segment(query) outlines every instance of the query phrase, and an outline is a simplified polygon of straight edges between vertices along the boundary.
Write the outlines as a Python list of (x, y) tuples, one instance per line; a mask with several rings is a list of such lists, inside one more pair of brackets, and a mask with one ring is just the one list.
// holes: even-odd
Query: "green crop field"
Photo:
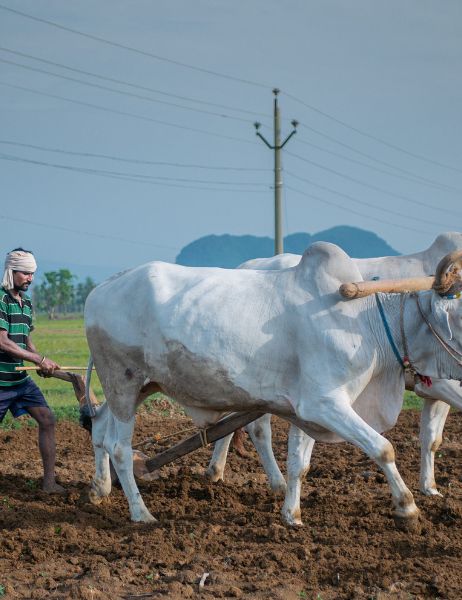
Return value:
[[(35, 329), (32, 338), (39, 352), (54, 360), (61, 365), (68, 366), (86, 366), (89, 358), (89, 350), (87, 345), (84, 331), (83, 318), (77, 318), (50, 320), (46, 317), (39, 316), (35, 322)], [(37, 382), (58, 419), (63, 418), (78, 419), (78, 408), (72, 385), (68, 383), (55, 378), (41, 378), (33, 370), (31, 377)], [(414, 394), (406, 391), (404, 407), (408, 408), (421, 409), (422, 401)], [(97, 375), (93, 371), (92, 380), (92, 388), (98, 398), (103, 400), (103, 393)], [(1, 426), (9, 428), (17, 426), (8, 414)], [(80, 373), (85, 377), (85, 370)]]

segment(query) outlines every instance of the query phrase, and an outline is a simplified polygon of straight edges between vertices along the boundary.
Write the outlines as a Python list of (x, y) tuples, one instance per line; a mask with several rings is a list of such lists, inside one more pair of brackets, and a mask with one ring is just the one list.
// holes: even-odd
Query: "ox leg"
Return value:
[(92, 420), (91, 434), (95, 457), (95, 476), (90, 486), (89, 497), (90, 501), (94, 504), (99, 504), (103, 498), (109, 495), (111, 491), (111, 479), (109, 459), (109, 455), (104, 447), (104, 440), (108, 426), (109, 410), (106, 402), (97, 409), (96, 415)]
[(283, 518), (286, 523), (293, 526), (299, 526), (303, 525), (301, 518), (300, 498), (302, 481), (309, 469), (311, 456), (315, 441), (296, 426), (291, 425), (289, 433), (287, 467), (287, 490), (282, 511)]
[(424, 405), (421, 413), (420, 430), (421, 454), (420, 489), (423, 494), (428, 495), (436, 495), (443, 496), (439, 492), (437, 488), (434, 476), (434, 460), (436, 451), (442, 443), (442, 438), (443, 430), (450, 407), (449, 405), (442, 401), (438, 400), (424, 399)]
[(349, 397), (338, 397), (336, 398), (323, 398), (320, 403), (312, 403), (299, 407), (298, 416), (306, 422), (314, 422), (325, 427), (360, 448), (373, 460), (377, 463), (384, 473), (390, 486), (394, 508), (394, 516), (402, 523), (412, 527), (419, 514), (419, 510), (415, 504), (413, 496), (405, 484), (395, 464), (395, 452), (391, 443), (366, 423), (351, 407)]
[[(270, 487), (273, 492), (280, 495), (286, 491), (286, 483), (277, 463), (272, 448), (271, 415), (267, 414), (247, 425), (246, 429), (249, 434), (258, 454), (265, 472), (268, 478)], [(206, 472), (207, 476), (214, 482), (224, 479), (224, 472), (229, 446), (234, 434), (230, 434), (215, 443), (213, 454)]]
[(271, 490), (276, 494), (284, 494), (286, 491), (286, 482), (280, 470), (275, 458), (272, 447), (271, 414), (266, 414), (246, 426), (246, 429), (249, 434), (258, 454), (265, 472), (268, 478)]
[(206, 471), (206, 474), (213, 483), (224, 479), (224, 471), (226, 464), (227, 457), (230, 444), (234, 434), (233, 432), (227, 436), (215, 442), (213, 453), (210, 462)]
[(132, 521), (151, 522), (156, 520), (150, 513), (146, 507), (140, 493), (135, 480), (133, 470), (133, 460), (132, 439), (135, 420), (134, 416), (126, 423), (121, 421), (111, 413), (104, 441), (104, 446), (109, 455), (129, 504), (130, 513)]

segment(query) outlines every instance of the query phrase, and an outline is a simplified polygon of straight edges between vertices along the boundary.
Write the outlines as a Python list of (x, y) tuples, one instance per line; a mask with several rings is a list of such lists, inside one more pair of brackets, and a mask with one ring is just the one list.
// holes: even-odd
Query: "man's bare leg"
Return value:
[(56, 448), (55, 439), (55, 419), (53, 414), (49, 408), (45, 407), (28, 407), (27, 412), (38, 422), (38, 436), (39, 450), (41, 455), (43, 466), (43, 490), (48, 493), (54, 494), (59, 493), (64, 493), (65, 489), (55, 481), (55, 475)]

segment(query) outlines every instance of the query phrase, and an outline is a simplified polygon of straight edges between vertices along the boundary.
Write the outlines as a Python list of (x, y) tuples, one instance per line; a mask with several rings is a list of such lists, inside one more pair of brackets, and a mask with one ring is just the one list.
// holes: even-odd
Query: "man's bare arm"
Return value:
[(30, 337), (27, 338), (26, 349), (24, 349), (8, 338), (8, 334), (6, 330), (0, 329), (0, 351), (6, 352), (15, 358), (28, 361), (40, 366), (40, 370), (47, 372), (52, 372), (57, 369), (59, 369), (59, 365), (51, 360), (38, 353), (34, 345), (30, 339)]

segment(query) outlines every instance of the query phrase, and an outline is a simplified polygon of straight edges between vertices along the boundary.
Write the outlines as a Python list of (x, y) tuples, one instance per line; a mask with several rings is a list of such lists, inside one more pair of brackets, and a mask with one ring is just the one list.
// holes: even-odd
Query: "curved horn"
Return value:
[(437, 267), (435, 275), (435, 281), (432, 288), (440, 295), (446, 295), (456, 283), (460, 284), (461, 280), (458, 272), (462, 267), (462, 250), (457, 250), (443, 257)]

